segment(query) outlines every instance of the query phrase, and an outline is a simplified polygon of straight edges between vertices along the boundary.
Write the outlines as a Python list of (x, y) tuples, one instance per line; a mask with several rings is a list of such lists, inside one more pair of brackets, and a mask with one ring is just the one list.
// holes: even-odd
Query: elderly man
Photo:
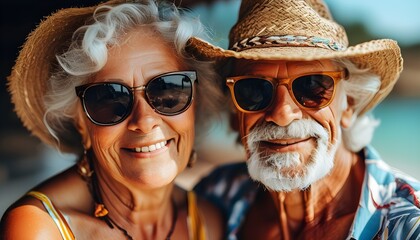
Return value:
[(202, 57), (219, 60), (220, 65), (227, 74), (225, 79), (235, 106), (234, 128), (238, 131), (248, 156), (247, 162), (222, 166), (198, 184), (196, 190), (218, 204), (225, 212), (229, 239), (420, 239), (419, 182), (407, 176), (395, 172), (383, 162), (373, 148), (368, 146), (377, 123), (369, 113), (391, 90), (402, 69), (402, 60), (399, 47), (394, 41), (386, 39), (372, 41), (349, 47), (344, 29), (333, 20), (325, 4), (321, 1), (285, 0), (243, 0), (237, 24), (230, 31), (230, 50), (224, 50), (199, 39), (191, 40), (191, 48)]

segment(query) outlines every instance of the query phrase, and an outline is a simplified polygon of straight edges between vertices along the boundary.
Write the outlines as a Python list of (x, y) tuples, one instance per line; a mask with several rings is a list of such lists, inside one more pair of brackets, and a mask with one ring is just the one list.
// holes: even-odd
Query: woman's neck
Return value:
[(174, 223), (173, 222), (174, 208), (172, 192), (174, 186), (172, 183), (162, 188), (150, 190), (139, 189), (132, 185), (128, 187), (110, 178), (96, 170), (96, 176), (97, 185), (93, 184), (92, 192), (96, 192), (97, 204), (102, 203), (108, 212), (107, 216), (117, 227), (122, 228), (127, 231), (129, 235), (137, 239), (164, 239)]

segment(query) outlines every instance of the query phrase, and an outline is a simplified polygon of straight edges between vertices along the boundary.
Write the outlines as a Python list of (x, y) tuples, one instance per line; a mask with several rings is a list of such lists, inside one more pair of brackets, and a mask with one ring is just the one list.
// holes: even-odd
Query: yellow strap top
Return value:
[[(187, 192), (188, 204), (188, 217), (187, 219), (189, 231), (189, 239), (194, 240), (205, 240), (206, 238), (205, 228), (201, 217), (198, 210), (197, 202), (195, 193), (191, 191)], [(73, 240), (75, 239), (74, 235), (69, 226), (66, 220), (59, 210), (56, 209), (51, 201), (45, 194), (35, 191), (31, 191), (26, 194), (40, 200), (43, 204), (48, 213), (52, 218), (57, 226), (62, 236), (63, 240)]]
[(204, 224), (198, 210), (197, 202), (195, 193), (193, 191), (189, 191), (187, 194), (188, 198), (188, 217), (187, 219), (189, 227), (189, 239), (196, 240), (205, 240), (206, 238), (206, 234)]
[(74, 240), (75, 238), (67, 222), (62, 214), (55, 208), (53, 204), (50, 200), (45, 194), (35, 191), (31, 191), (26, 194), (33, 197), (34, 197), (40, 200), (43, 204), (48, 213), (52, 218), (57, 226), (64, 240)]

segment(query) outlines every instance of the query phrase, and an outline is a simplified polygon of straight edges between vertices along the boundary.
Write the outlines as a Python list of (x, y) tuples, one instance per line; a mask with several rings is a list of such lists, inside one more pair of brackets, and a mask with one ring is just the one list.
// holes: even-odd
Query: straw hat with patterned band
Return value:
[[(136, 2), (136, 0), (112, 0), (95, 6), (79, 8), (68, 8), (60, 10), (54, 13), (41, 22), (37, 28), (29, 35), (17, 59), (11, 74), (8, 78), (8, 87), (11, 94), (17, 115), (22, 121), (24, 125), (31, 133), (39, 138), (45, 143), (50, 145), (59, 147), (61, 151), (77, 153), (83, 149), (81, 138), (73, 139), (63, 134), (58, 136), (61, 142), (59, 143), (55, 140), (49, 132), (43, 121), (45, 110), (43, 99), (49, 86), (48, 81), (54, 69), (58, 64), (56, 59), (56, 55), (62, 53), (67, 49), (73, 34), (78, 28), (84, 25), (89, 18), (93, 16), (95, 9), (102, 4), (114, 4), (128, 2)], [(71, 132), (77, 131), (74, 125), (70, 124), (66, 128)]]
[(242, 0), (238, 21), (231, 30), (229, 38), (230, 44), (228, 51), (197, 38), (190, 39), (190, 49), (205, 58), (215, 59), (238, 58), (258, 60), (310, 60), (344, 58), (349, 59), (359, 67), (369, 69), (374, 73), (380, 76), (382, 83), (379, 90), (373, 98), (359, 114), (362, 114), (370, 110), (384, 98), (390, 92), (397, 80), (402, 69), (402, 60), (400, 49), (395, 41), (387, 39), (376, 40), (359, 44), (355, 46), (348, 47), (348, 42), (345, 29), (334, 21), (326, 5), (320, 0)]

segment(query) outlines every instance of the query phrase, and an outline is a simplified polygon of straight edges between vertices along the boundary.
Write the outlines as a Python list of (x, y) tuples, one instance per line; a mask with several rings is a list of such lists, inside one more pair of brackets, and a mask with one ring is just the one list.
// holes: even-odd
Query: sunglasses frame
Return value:
[[(133, 107), (135, 91), (144, 91), (148, 88), (149, 83), (159, 78), (171, 75), (183, 75), (189, 78), (191, 82), (191, 97), (189, 101), (185, 107), (180, 111), (173, 113), (165, 113), (158, 110), (151, 104), (147, 93), (145, 91), (145, 98), (150, 107), (156, 112), (162, 115), (167, 116), (172, 116), (180, 114), (186, 111), (191, 105), (193, 101), (195, 92), (194, 89), (194, 84), (197, 79), (197, 75), (196, 71), (192, 70), (185, 71), (178, 71), (170, 72), (159, 75), (152, 78), (144, 85), (133, 87), (128, 86), (125, 84), (120, 82), (110, 81), (90, 83), (78, 86), (75, 87), (76, 94), (79, 98), (83, 107), (84, 112), (90, 121), (95, 124), (101, 126), (111, 126), (116, 125), (122, 122), (132, 113)], [(101, 85), (103, 84), (117, 84), (123, 86), (131, 92), (130, 99), (130, 104), (128, 107), (130, 110), (119, 120), (115, 122), (109, 123), (100, 123), (93, 119), (89, 113), (86, 108), (85, 99), (85, 94), (88, 89), (93, 86)]]
[[(226, 79), (226, 84), (230, 90), (231, 96), (236, 108), (242, 112), (247, 113), (259, 113), (264, 111), (271, 107), (275, 98), (275, 94), (279, 85), (285, 85), (291, 97), (296, 104), (303, 109), (308, 110), (318, 110), (328, 106), (334, 98), (336, 90), (337, 83), (342, 79), (347, 80), (349, 76), (349, 73), (347, 69), (344, 69), (339, 71), (326, 71), (305, 73), (296, 75), (286, 78), (273, 78), (255, 75), (248, 75), (228, 77)], [(311, 75), (323, 75), (328, 76), (332, 78), (334, 82), (333, 88), (333, 92), (331, 97), (326, 104), (320, 106), (314, 107), (307, 107), (301, 104), (296, 98), (293, 92), (292, 87), (294, 81), (298, 78)], [(264, 108), (260, 110), (254, 111), (246, 110), (241, 107), (237, 102), (234, 90), (234, 86), (236, 82), (244, 79), (248, 79), (250, 78), (255, 78), (265, 80), (269, 82), (273, 87), (273, 96), (268, 105)]]

